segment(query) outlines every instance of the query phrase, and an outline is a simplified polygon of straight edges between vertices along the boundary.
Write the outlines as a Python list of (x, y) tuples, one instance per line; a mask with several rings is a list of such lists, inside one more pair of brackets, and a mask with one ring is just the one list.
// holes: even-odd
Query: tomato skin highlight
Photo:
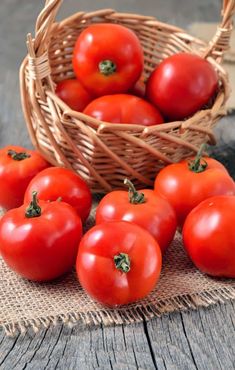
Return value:
[[(79, 36), (75, 45), (73, 57), (73, 66), (77, 79), (83, 84), (86, 89), (96, 96), (127, 92), (136, 82), (140, 77), (142, 73), (144, 60), (142, 48), (138, 38), (133, 31), (121, 25), (108, 23), (110, 24), (95, 24), (90, 26), (83, 30)], [(109, 69), (111, 72), (104, 73), (100, 67), (101, 62), (111, 61), (114, 67)]]
[[(41, 171), (51, 165), (36, 151), (27, 149), (23, 147), (19, 146), (12, 145), (8, 145), (0, 150), (0, 181), (1, 185), (0, 198), (0, 207), (4, 208), (7, 210), (17, 207), (22, 206), (24, 198), (24, 194), (28, 185), (34, 176)], [(26, 158), (20, 160), (14, 159), (14, 153), (26, 153)], [(12, 154), (13, 152), (12, 156), (8, 154), (10, 150)]]
[(32, 218), (26, 218), (25, 214), (28, 204), (25, 204), (18, 208), (10, 210), (4, 215), (0, 221), (0, 253), (6, 264), (14, 271), (21, 276), (27, 279), (40, 282), (53, 280), (69, 271), (75, 263), (77, 254), (78, 247), (82, 234), (82, 225), (81, 220), (74, 209), (69, 205), (63, 202), (50, 202), (38, 201), (41, 208), (41, 216)]
[(96, 224), (100, 224), (104, 222), (117, 221), (125, 221), (134, 223), (146, 229), (157, 241), (163, 254), (173, 239), (176, 231), (177, 223), (175, 212), (168, 201), (156, 195), (154, 191), (148, 189), (144, 189), (137, 192), (144, 194), (145, 202), (140, 204), (134, 204), (130, 203), (128, 193), (127, 191), (114, 191), (107, 194), (100, 202), (96, 210)]
[(150, 76), (149, 80), (147, 82), (146, 93), (147, 99), (156, 106), (168, 120), (172, 121), (184, 119), (194, 114), (206, 104), (208, 103), (215, 93), (218, 87), (218, 78), (217, 74), (210, 63), (206, 60), (196, 55), (185, 53), (178, 53), (167, 58), (157, 66)]
[(91, 207), (92, 203), (92, 198), (90, 190), (88, 186), (84, 180), (78, 175), (72, 171), (68, 169), (60, 167), (51, 167), (41, 172), (36, 176), (32, 180), (28, 186), (25, 193), (24, 202), (29, 204), (31, 197), (32, 191), (37, 191), (39, 199), (47, 201), (54, 201), (61, 197), (64, 202), (69, 204), (75, 208), (78, 214), (81, 218), (83, 223), (86, 220), (90, 212)]
[(235, 196), (217, 196), (205, 200), (192, 210), (186, 219), (183, 229), (183, 240), (184, 246), (189, 256), (197, 268), (203, 272), (212, 276), (219, 277), (235, 278), (235, 230), (234, 225), (235, 203)]
[(85, 108), (84, 113), (99, 120), (112, 123), (121, 123), (138, 124), (146, 126), (152, 126), (150, 125), (160, 124), (164, 122), (163, 118), (158, 110), (152, 105), (148, 102), (141, 98), (134, 96), (126, 94), (117, 94), (111, 95), (103, 96), (94, 100)]
[(59, 82), (56, 87), (56, 94), (72, 109), (79, 112), (82, 112), (85, 108), (91, 101), (93, 99), (91, 95), (87, 92), (83, 86), (78, 80), (74, 79), (67, 79), (69, 80), (64, 80)]
[[(123, 221), (99, 224), (95, 226), (85, 234), (80, 243), (76, 266), (78, 278), (82, 286), (89, 295), (97, 301), (107, 306), (114, 307), (130, 303), (143, 298), (154, 288), (159, 278), (162, 264), (161, 253), (159, 246), (153, 237), (145, 230), (134, 224)], [(124, 273), (116, 268), (113, 257), (121, 253), (128, 254), (130, 261), (130, 272)]]
[(231, 195), (235, 194), (235, 187), (234, 182), (223, 165), (214, 159), (205, 157), (207, 158), (203, 158), (207, 163), (207, 167), (204, 172), (196, 173), (190, 170), (188, 166), (189, 160), (184, 160), (178, 163), (171, 164), (162, 169), (156, 177), (154, 185), (154, 191), (159, 195), (167, 199), (174, 209), (176, 214), (179, 226), (182, 226), (186, 217), (192, 209), (204, 200), (210, 197), (218, 195)]

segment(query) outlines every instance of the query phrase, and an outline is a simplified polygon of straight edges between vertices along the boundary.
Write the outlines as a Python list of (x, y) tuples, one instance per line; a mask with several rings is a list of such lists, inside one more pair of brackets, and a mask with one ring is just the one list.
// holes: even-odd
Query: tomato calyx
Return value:
[(31, 155), (25, 152), (16, 152), (15, 150), (9, 149), (7, 153), (13, 160), (20, 161), (31, 157)]
[(126, 185), (128, 186), (128, 190), (129, 202), (132, 204), (140, 204), (145, 203), (146, 200), (144, 194), (139, 192), (136, 190), (134, 185), (128, 178), (124, 179), (124, 185)]
[(205, 144), (202, 144), (198, 151), (198, 152), (194, 160), (189, 162), (188, 165), (189, 170), (190, 170), (195, 173), (197, 173), (204, 172), (206, 169), (208, 165), (207, 163), (202, 157), (205, 146)]
[(130, 271), (130, 263), (131, 265), (130, 259), (128, 255), (129, 254), (123, 253), (119, 253), (119, 254), (114, 256), (114, 259), (115, 267), (122, 272), (126, 273)]
[(28, 218), (40, 217), (41, 215), (41, 209), (38, 203), (37, 194), (36, 190), (35, 192), (34, 190), (32, 193), (32, 200), (27, 208), (25, 213), (25, 217)]
[(100, 73), (106, 76), (112, 75), (112, 74), (116, 72), (117, 67), (116, 65), (113, 61), (106, 59), (108, 60), (104, 60), (99, 63), (99, 69)]

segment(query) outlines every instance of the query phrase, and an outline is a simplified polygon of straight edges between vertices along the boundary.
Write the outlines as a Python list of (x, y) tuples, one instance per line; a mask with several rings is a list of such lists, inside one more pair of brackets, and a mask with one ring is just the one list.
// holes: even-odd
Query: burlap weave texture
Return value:
[[(194, 308), (202, 305), (207, 306), (219, 301), (223, 302), (228, 299), (235, 298), (235, 280), (214, 279), (200, 273), (193, 265), (185, 253), (182, 246), (181, 237), (179, 232), (164, 257), (160, 282), (152, 293), (145, 299), (136, 303), (116, 309), (108, 309), (91, 300), (79, 285), (74, 271), (54, 282), (41, 284), (28, 281), (19, 277), (7, 268), (4, 262), (0, 258), (0, 323), (9, 335), (13, 335), (19, 331), (22, 332), (31, 327), (36, 331), (42, 326), (48, 326), (62, 320), (70, 325), (74, 325), (77, 321), (81, 320), (85, 323), (92, 323), (97, 324), (101, 322), (105, 325), (114, 324), (129, 323), (146, 319), (176, 310)], [(94, 208), (88, 223), (88, 229), (94, 222)]]

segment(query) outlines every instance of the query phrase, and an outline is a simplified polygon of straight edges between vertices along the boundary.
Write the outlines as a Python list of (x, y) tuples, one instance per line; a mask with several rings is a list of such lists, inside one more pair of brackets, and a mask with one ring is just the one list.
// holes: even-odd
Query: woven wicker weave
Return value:
[[(223, 2), (222, 20), (214, 37), (208, 45), (188, 34), (183, 30), (173, 26), (159, 22), (155, 18), (140, 15), (119, 13), (109, 9), (88, 13), (80, 12), (75, 14), (59, 23), (54, 22), (56, 14), (63, 0), (48, 0), (36, 23), (36, 34), (34, 40), (30, 34), (27, 37), (28, 54), (21, 66), (20, 75), (22, 105), (28, 129), (33, 144), (52, 164), (68, 167), (79, 173), (88, 183), (94, 192), (106, 192), (112, 189), (123, 187), (123, 178), (128, 177), (139, 187), (151, 185), (156, 173), (166, 164), (178, 161), (196, 152), (203, 142), (214, 143), (214, 137), (211, 130), (220, 117), (226, 113), (225, 103), (229, 95), (229, 88), (227, 75), (220, 64), (224, 53), (229, 47), (229, 41), (232, 28), (232, 17), (235, 6), (235, 0), (227, 0)], [(187, 120), (148, 127), (130, 124), (112, 124), (96, 120), (81, 113), (73, 111), (54, 94), (55, 84), (64, 79), (74, 77), (71, 60), (74, 44), (80, 32), (89, 25), (98, 22), (115, 22), (126, 26), (135, 31), (144, 49), (145, 61), (144, 74), (147, 78), (157, 64), (165, 58), (180, 51), (191, 52), (202, 56), (211, 62), (219, 74), (219, 91), (211, 107), (200, 111)]]

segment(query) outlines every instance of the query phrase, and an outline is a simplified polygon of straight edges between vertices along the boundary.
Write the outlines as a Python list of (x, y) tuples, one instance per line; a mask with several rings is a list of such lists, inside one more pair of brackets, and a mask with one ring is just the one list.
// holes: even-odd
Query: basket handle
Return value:
[[(31, 75), (34, 80), (41, 80), (50, 75), (50, 69), (47, 52), (48, 52), (48, 45), (50, 41), (51, 33), (55, 18), (60, 7), (64, 0), (46, 0), (44, 7), (37, 19), (35, 30), (35, 39), (32, 39), (31, 33), (27, 35), (27, 44), (29, 55), (29, 66)], [(229, 48), (229, 43), (232, 30), (232, 19), (235, 9), (235, 0), (223, 0), (222, 13), (222, 18), (221, 23), (218, 27), (216, 33), (203, 53), (203, 58), (211, 57), (220, 62), (224, 54)]]
[(50, 40), (51, 32), (50, 32), (56, 16), (61, 5), (63, 1), (64, 0), (46, 0), (45, 5), (43, 9), (40, 13), (37, 19), (35, 29), (35, 35), (34, 46), (35, 54), (38, 58), (39, 57), (44, 53), (48, 46)]
[(222, 7), (221, 15), (222, 17), (220, 25), (217, 27), (217, 31), (212, 39), (209, 43), (208, 47), (204, 51), (203, 56), (204, 58), (211, 57), (215, 59), (216, 61), (220, 62), (222, 59), (224, 54), (230, 47), (230, 39), (232, 31), (233, 26), (233, 22), (232, 18), (235, 11), (235, 0), (223, 0)]
[(35, 81), (38, 89), (37, 89), (42, 99), (45, 99), (45, 95), (42, 88), (42, 79), (47, 78), (49, 85), (53, 91), (53, 85), (50, 77), (51, 71), (48, 55), (48, 46), (50, 41), (51, 35), (51, 30), (53, 26), (56, 15), (63, 1), (64, 0), (46, 0), (44, 8), (39, 15), (37, 19), (35, 30), (35, 38), (33, 39), (30, 33), (27, 36), (28, 62), (28, 68), (31, 79)]

